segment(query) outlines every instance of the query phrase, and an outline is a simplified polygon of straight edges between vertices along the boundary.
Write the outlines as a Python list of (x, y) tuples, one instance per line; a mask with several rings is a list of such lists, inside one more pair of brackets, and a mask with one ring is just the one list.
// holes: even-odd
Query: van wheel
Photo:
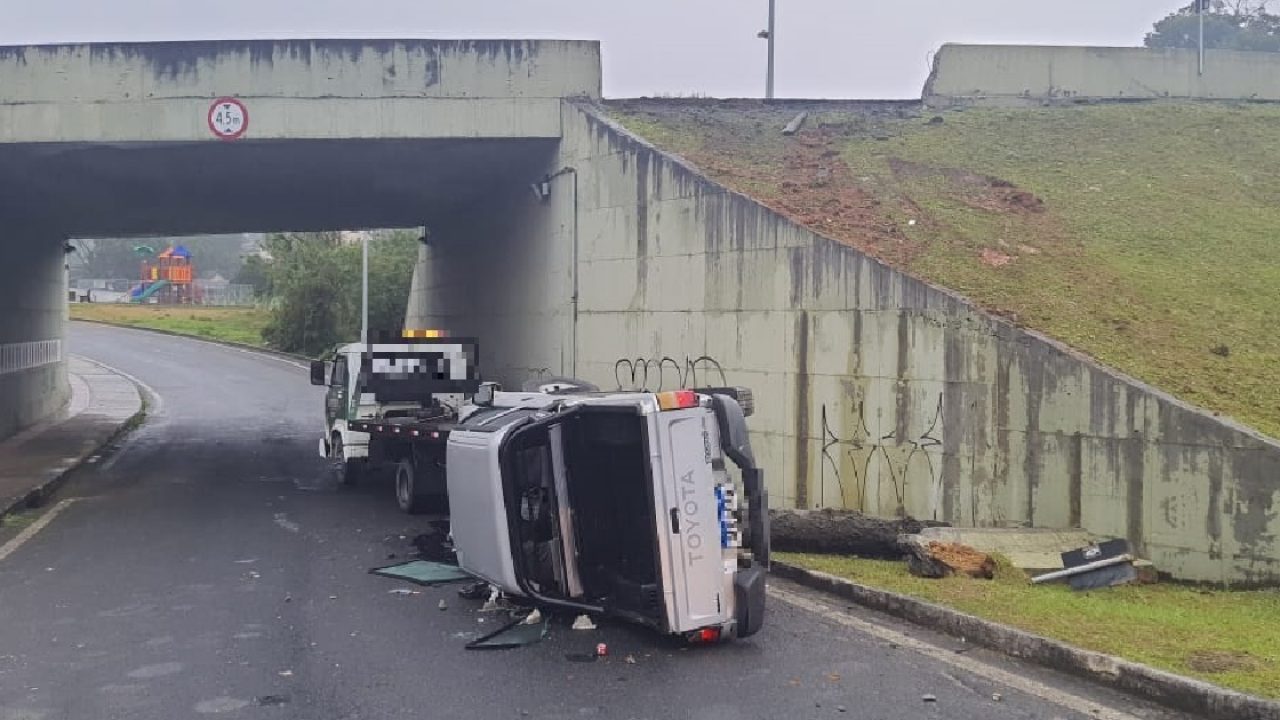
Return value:
[(429, 497), (418, 485), (414, 462), (407, 458), (400, 460), (397, 464), (395, 474), (395, 485), (397, 502), (401, 510), (406, 513), (413, 514), (424, 512), (427, 508)]
[(342, 438), (340, 434), (334, 433), (331, 444), (331, 459), (334, 463), (338, 472), (339, 484), (346, 486), (355, 485), (359, 480), (364, 467), (364, 461), (357, 459), (349, 459), (345, 458)]

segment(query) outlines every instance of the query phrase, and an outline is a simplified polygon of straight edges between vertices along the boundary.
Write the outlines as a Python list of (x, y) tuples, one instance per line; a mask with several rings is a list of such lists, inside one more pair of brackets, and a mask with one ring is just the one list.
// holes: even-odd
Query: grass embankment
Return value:
[(684, 155), (719, 181), (754, 196), (796, 220), (924, 278), (963, 293), (985, 307), (1055, 337), (1107, 363), (1182, 398), (1280, 437), (1280, 337), (1269, 318), (1280, 296), (1280, 124), (1280, 107), (1259, 105), (1164, 104), (1025, 109), (978, 109), (922, 115), (893, 111), (818, 110), (799, 137), (785, 138), (778, 132), (795, 108), (710, 104), (663, 105), (641, 101), (615, 104), (620, 121), (654, 142)]
[(170, 306), (135, 304), (93, 304), (78, 303), (70, 305), (70, 315), (73, 320), (92, 320), (136, 327), (157, 329), (205, 338), (263, 346), (262, 331), (269, 318), (269, 313), (263, 309), (189, 306)]
[(909, 575), (905, 563), (834, 556), (774, 553), (779, 560), (853, 580), (858, 583), (920, 598), (1081, 647), (1114, 655), (1256, 695), (1280, 699), (1280, 591), (1221, 591), (1171, 584), (1125, 586), (1089, 592), (1074, 592), (1064, 585), (1033, 586), (1022, 572), (1003, 565), (993, 581), (954, 578), (934, 581)]

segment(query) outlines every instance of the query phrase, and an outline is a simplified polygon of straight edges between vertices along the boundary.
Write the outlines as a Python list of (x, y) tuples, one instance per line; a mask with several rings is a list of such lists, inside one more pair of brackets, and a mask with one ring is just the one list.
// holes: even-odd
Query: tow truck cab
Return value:
[(763, 623), (765, 574), (769, 559), (767, 492), (749, 445), (745, 420), (751, 409), (750, 392), (734, 388), (658, 393), (514, 393), (483, 386), (475, 404), (466, 407), (448, 441), (446, 451), (453, 540), (461, 567), (508, 592), (546, 604), (629, 619), (693, 641), (709, 642), (753, 635)]
[(325, 427), (319, 441), (319, 453), (335, 462), (342, 483), (351, 484), (371, 470), (394, 468), (397, 504), (408, 513), (444, 506), (444, 443), (465, 397), (479, 384), (474, 375), (475, 342), (464, 338), (452, 339), (437, 331), (406, 331), (403, 343), (354, 344), (339, 345), (331, 354), (331, 362), (313, 361), (311, 368), (311, 384), (327, 387), (325, 402)]

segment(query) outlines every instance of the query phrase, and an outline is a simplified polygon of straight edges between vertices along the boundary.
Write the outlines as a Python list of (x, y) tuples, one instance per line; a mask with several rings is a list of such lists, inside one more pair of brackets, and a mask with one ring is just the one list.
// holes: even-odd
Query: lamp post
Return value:
[(768, 23), (768, 29), (757, 34), (759, 38), (768, 40), (768, 53), (765, 100), (772, 100), (774, 96), (775, 47), (776, 43), (776, 0), (769, 0)]
[(362, 232), (362, 299), (361, 322), (361, 341), (365, 346), (365, 351), (368, 352), (369, 335), (368, 322), (369, 312), (368, 293), (369, 287), (368, 266), (368, 232)]
[(1198, 73), (1203, 76), (1205, 55), (1204, 48), (1204, 19), (1205, 11), (1208, 0), (1197, 0), (1199, 24), (1198, 32), (1199, 36)]

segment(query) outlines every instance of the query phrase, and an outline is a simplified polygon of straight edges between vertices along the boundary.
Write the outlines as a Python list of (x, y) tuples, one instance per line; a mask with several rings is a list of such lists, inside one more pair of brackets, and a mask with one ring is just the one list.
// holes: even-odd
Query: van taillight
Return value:
[(691, 390), (680, 390), (657, 393), (657, 397), (661, 410), (672, 410), (692, 408), (698, 406), (698, 400), (697, 393)]
[(719, 642), (721, 635), (721, 630), (717, 627), (711, 627), (707, 628), (703, 628), (690, 634), (688, 638), (691, 643), (714, 643)]

